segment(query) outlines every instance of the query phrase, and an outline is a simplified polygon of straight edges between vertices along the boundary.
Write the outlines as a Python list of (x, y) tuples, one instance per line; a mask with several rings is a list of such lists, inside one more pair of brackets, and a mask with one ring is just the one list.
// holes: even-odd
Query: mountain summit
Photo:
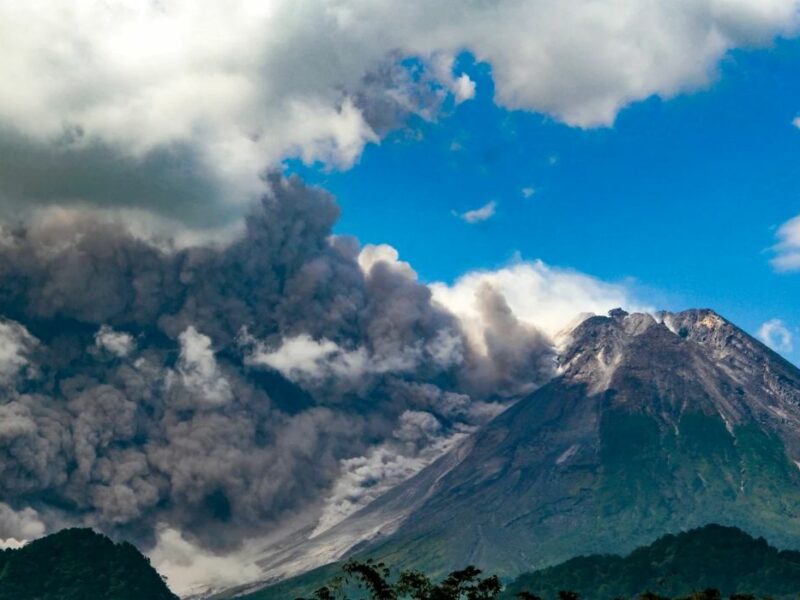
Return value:
[(396, 567), (420, 567), (435, 576), (469, 564), (510, 577), (587, 553), (626, 553), (663, 535), (715, 523), (737, 527), (779, 546), (800, 548), (800, 370), (712, 310), (689, 310), (681, 313), (631, 314), (617, 308), (605, 316), (588, 317), (562, 338), (557, 377), (524, 398), (432, 465), (319, 537), (266, 557), (261, 563), (269, 577), (283, 577), (349, 555), (377, 557)]
[(779, 545), (800, 547), (800, 370), (711, 310), (691, 310), (679, 313), (629, 314), (619, 309), (583, 320), (565, 339), (556, 378), (500, 415), (461, 446), (354, 519), (371, 519), (394, 503), (412, 507), (391, 535), (376, 538), (363, 550), (398, 565), (414, 565), (441, 572), (467, 564), (510, 575), (586, 553), (629, 551), (662, 535), (714, 522), (740, 527)]

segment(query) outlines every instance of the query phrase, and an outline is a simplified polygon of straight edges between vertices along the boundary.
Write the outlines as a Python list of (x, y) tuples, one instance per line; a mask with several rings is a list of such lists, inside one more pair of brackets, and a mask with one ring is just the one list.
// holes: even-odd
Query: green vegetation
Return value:
[[(644, 600), (666, 600), (670, 598), (689, 600), (751, 600), (758, 598), (793, 600), (800, 596), (800, 552), (777, 550), (761, 538), (754, 538), (734, 527), (709, 525), (683, 533), (666, 536), (623, 557), (615, 555), (594, 555), (577, 557), (555, 566), (522, 575), (503, 588), (497, 577), (482, 577), (480, 570), (470, 567), (450, 574), (437, 583), (415, 570), (402, 571), (394, 577), (382, 562), (351, 560), (339, 566), (340, 574), (336, 577), (337, 565), (330, 565), (321, 570), (258, 592), (248, 598), (270, 600), (291, 600), (298, 597), (316, 600), (563, 600), (607, 600), (629, 598)], [(320, 587), (320, 582), (327, 579), (329, 583)]]
[(623, 557), (612, 555), (598, 555), (578, 557), (558, 565), (521, 576), (507, 586), (502, 598), (511, 598), (522, 591), (531, 591), (546, 599), (557, 598), (560, 590), (571, 589), (587, 600), (636, 597), (647, 592), (662, 597), (688, 597), (700, 590), (717, 589), (722, 596), (742, 595), (794, 599), (800, 594), (800, 552), (776, 550), (763, 539), (755, 539), (737, 528), (709, 525), (677, 535), (668, 535)]
[(130, 543), (116, 544), (106, 537), (87, 529), (68, 529), (33, 542), (20, 549), (0, 551), (0, 600), (177, 600), (146, 558)]
[(330, 583), (315, 590), (312, 595), (313, 600), (334, 600), (352, 598), (368, 598), (372, 600), (398, 600), (402, 599), (425, 600), (494, 600), (503, 588), (497, 576), (482, 577), (479, 569), (469, 566), (462, 570), (452, 572), (439, 583), (434, 583), (424, 574), (415, 570), (404, 570), (393, 580), (389, 570), (382, 562), (350, 560), (342, 566), (342, 575), (334, 578)]
[[(249, 598), (277, 600), (517, 600), (606, 600), (629, 598), (644, 600), (707, 600), (768, 598), (778, 600), (795, 600), (800, 594), (800, 552), (774, 549), (763, 538), (754, 538), (734, 527), (709, 525), (683, 533), (665, 536), (622, 557), (615, 555), (580, 556), (555, 566), (522, 575), (504, 587), (497, 575), (486, 576), (472, 565), (435, 580), (416, 570), (403, 570), (393, 575), (385, 564), (371, 560), (352, 560), (339, 565), (330, 565), (296, 579), (257, 592)], [(176, 600), (147, 559), (128, 543), (115, 544), (106, 537), (86, 529), (69, 529), (36, 541), (20, 549), (0, 551), (0, 600)]]

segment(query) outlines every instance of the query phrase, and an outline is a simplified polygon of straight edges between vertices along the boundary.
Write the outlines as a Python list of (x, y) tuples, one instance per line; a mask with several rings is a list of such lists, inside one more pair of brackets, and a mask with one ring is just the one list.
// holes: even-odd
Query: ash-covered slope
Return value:
[(627, 552), (662, 535), (713, 522), (738, 526), (779, 546), (800, 546), (800, 370), (710, 310), (693, 310), (675, 314), (646, 315), (612, 311), (609, 317), (591, 317), (573, 330), (562, 354), (559, 376), (479, 431), (457, 463), (438, 477), (433, 490), (425, 471), (393, 492), (397, 496), (426, 498), (391, 535), (361, 551), (398, 566), (418, 566), (435, 573), (472, 564), (509, 576), (588, 552)]

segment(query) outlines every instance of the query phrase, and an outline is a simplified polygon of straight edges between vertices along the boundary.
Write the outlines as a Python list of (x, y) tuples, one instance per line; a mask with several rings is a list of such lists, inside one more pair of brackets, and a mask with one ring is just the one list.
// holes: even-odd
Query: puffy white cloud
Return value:
[(525, 187), (521, 189), (521, 195), (522, 193), (523, 198), (528, 199), (532, 197), (535, 193), (536, 192), (535, 188), (528, 186), (530, 187)]
[(158, 528), (156, 545), (149, 553), (149, 557), (160, 574), (164, 575), (171, 590), (183, 596), (199, 593), (205, 593), (212, 589), (218, 589), (241, 585), (256, 579), (261, 572), (258, 566), (251, 560), (252, 553), (246, 549), (221, 555), (209, 551), (185, 538), (179, 530), (165, 526)]
[(780, 272), (791, 272), (800, 270), (800, 215), (791, 219), (780, 226), (777, 233), (778, 243), (773, 248), (775, 255), (771, 261), (774, 268)]
[(118, 357), (123, 358), (129, 355), (135, 348), (135, 340), (130, 334), (116, 331), (107, 325), (103, 325), (95, 335), (95, 347), (105, 350)]
[(192, 399), (192, 404), (213, 406), (226, 403), (232, 399), (232, 391), (229, 383), (221, 371), (216, 361), (209, 337), (197, 331), (193, 326), (189, 327), (179, 335), (180, 352), (177, 370), (177, 377), (172, 376), (170, 383), (179, 380), (184, 390), (188, 392)]
[(629, 289), (622, 285), (611, 284), (578, 272), (551, 267), (540, 261), (528, 262), (519, 262), (494, 271), (478, 271), (467, 273), (451, 285), (436, 282), (430, 285), (435, 299), (457, 316), (473, 345), (479, 349), (486, 348), (486, 333), (492, 329), (486, 311), (482, 309), (482, 300), (488, 288), (502, 297), (513, 315), (522, 323), (532, 326), (554, 339), (566, 327), (582, 314), (589, 313), (603, 314), (614, 307), (623, 307), (633, 310), (648, 310), (636, 301)]
[(470, 224), (473, 224), (485, 221), (493, 217), (496, 213), (497, 201), (490, 201), (479, 208), (467, 211), (459, 215), (461, 219)]
[(344, 350), (334, 342), (326, 339), (315, 340), (306, 333), (283, 340), (277, 348), (270, 350), (262, 347), (249, 356), (249, 361), (253, 364), (270, 366), (292, 381), (320, 380), (330, 377), (356, 378), (370, 369), (369, 358), (363, 347), (350, 351)]
[(400, 373), (412, 371), (427, 357), (444, 367), (460, 358), (459, 340), (445, 334), (437, 336), (428, 345), (412, 344), (397, 348), (396, 352), (386, 353), (371, 352), (362, 346), (348, 351), (329, 339), (316, 340), (307, 334), (300, 334), (293, 337), (284, 338), (276, 348), (270, 348), (252, 339), (248, 340), (253, 349), (246, 358), (250, 364), (266, 366), (276, 370), (289, 380), (308, 386), (316, 386), (335, 380), (343, 387), (360, 386), (364, 383), (360, 378), (367, 375), (378, 375), (386, 373)]
[[(268, 0), (135, 2), (127, 0), (91, 3), (0, 0), (0, 74), (7, 83), (0, 98), (1, 206), (74, 202), (144, 209), (206, 226), (235, 218), (249, 198), (264, 191), (263, 169), (289, 156), (346, 168), (356, 160), (367, 143), (375, 142), (410, 111), (432, 119), (445, 91), (459, 103), (475, 95), (474, 81), (453, 70), (453, 58), (465, 49), (492, 66), (497, 102), (506, 108), (540, 111), (575, 126), (609, 125), (623, 106), (655, 94), (666, 97), (706, 85), (714, 76), (716, 64), (729, 48), (769, 43), (777, 35), (792, 35), (797, 27), (798, 0), (583, 0), (567, 3), (550, 0), (410, 0), (401, 4), (388, 0)], [(426, 67), (426, 78), (407, 73), (400, 60), (417, 56)]]
[(781, 352), (791, 352), (793, 348), (793, 337), (791, 332), (782, 320), (778, 319), (770, 319), (762, 324), (757, 333), (758, 336), (763, 342), (774, 350)]
[(462, 74), (454, 80), (453, 90), (457, 104), (470, 99), (474, 98), (476, 91), (476, 84), (467, 74)]
[(417, 274), (408, 262), (399, 260), (399, 253), (395, 248), (387, 244), (368, 244), (363, 247), (358, 256), (358, 262), (361, 269), (368, 276), (373, 268), (376, 264), (382, 263), (389, 268), (406, 277), (412, 280), (417, 280)]

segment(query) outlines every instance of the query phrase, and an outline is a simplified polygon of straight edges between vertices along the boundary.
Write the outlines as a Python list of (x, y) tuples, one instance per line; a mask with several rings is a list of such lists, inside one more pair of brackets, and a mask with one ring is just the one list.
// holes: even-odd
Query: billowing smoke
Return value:
[(322, 531), (440, 455), (459, 438), (498, 412), (514, 396), (540, 384), (552, 374), (550, 341), (531, 326), (517, 321), (503, 299), (486, 286), (478, 298), (487, 328), (483, 347), (471, 343), (460, 320), (434, 299), (431, 291), (389, 246), (359, 247), (355, 240), (330, 234), (339, 210), (331, 197), (294, 179), (272, 178), (273, 193), (250, 212), (243, 234), (228, 245), (174, 250), (137, 238), (121, 226), (69, 211), (6, 233), (0, 241), (0, 473), (0, 538), (16, 538), (80, 522), (151, 545), (158, 530), (176, 531), (211, 551), (230, 550), (248, 536), (265, 534), (301, 513), (314, 514)]
[(360, 246), (353, 238), (331, 235), (340, 210), (330, 196), (292, 179), (262, 176), (288, 157), (344, 168), (411, 115), (434, 120), (476, 94), (476, 85), (455, 60), (465, 51), (491, 67), (497, 103), (506, 108), (539, 111), (575, 127), (610, 125), (621, 107), (654, 94), (667, 97), (708, 84), (721, 57), (732, 48), (764, 44), (798, 30), (798, 0), (707, 0), (675, 3), (604, 0), (571, 4), (540, 0), (337, 1), (333, 3), (237, 0), (221, 4), (197, 0), (22, 3), (0, 0), (0, 72), (9, 82), (0, 98), (0, 219), (23, 219), (0, 234), (0, 545), (12, 545), (67, 524), (88, 524), (147, 546), (188, 581), (195, 572), (185, 557), (194, 555), (203, 573), (234, 583), (254, 572), (236, 560), (213, 562), (252, 537), (275, 538), (290, 523), (318, 535), (426, 465), (509, 404), (553, 375), (552, 337), (581, 310), (602, 310), (629, 303), (625, 289), (535, 263), (521, 263), (490, 273), (470, 273), (452, 285), (424, 285), (389, 246)]

